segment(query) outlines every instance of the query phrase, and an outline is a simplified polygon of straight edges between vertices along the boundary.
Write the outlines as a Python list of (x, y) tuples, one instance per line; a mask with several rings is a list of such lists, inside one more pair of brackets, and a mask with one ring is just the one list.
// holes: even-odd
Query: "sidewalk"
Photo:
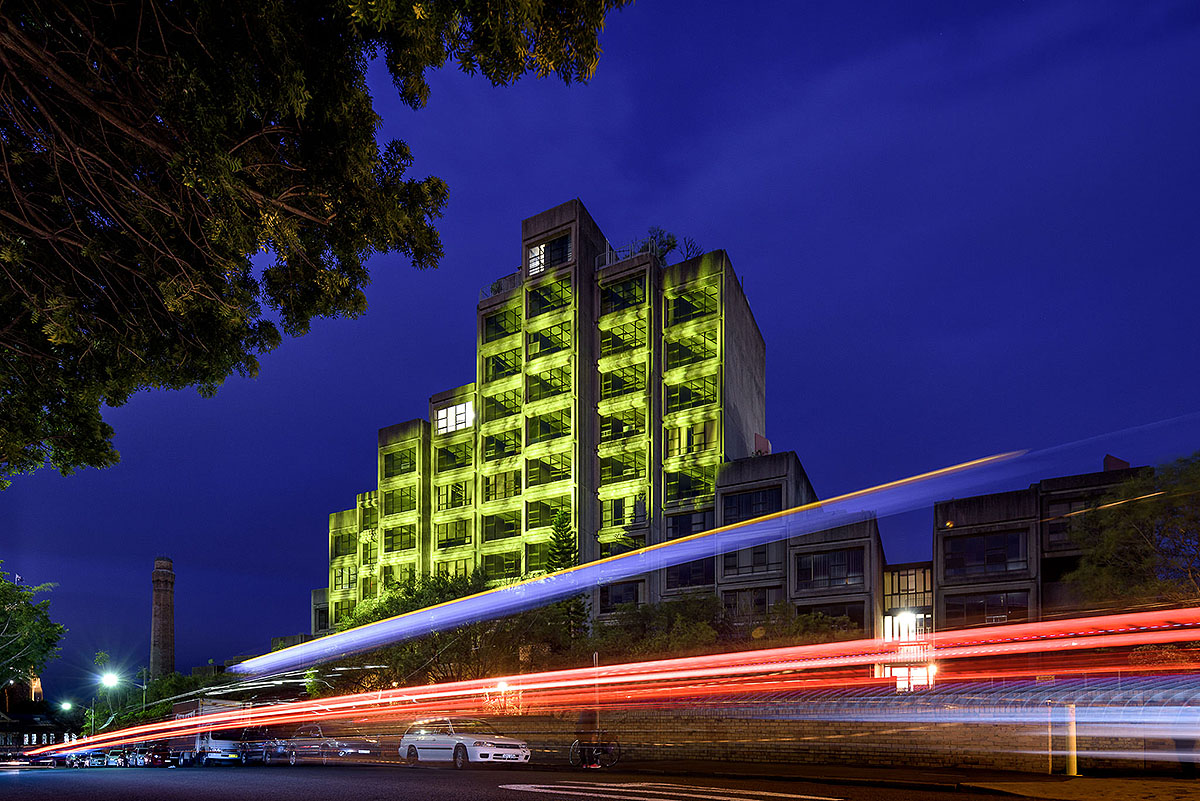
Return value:
[(767, 763), (639, 761), (619, 763), (615, 771), (668, 775), (705, 775), (726, 778), (759, 778), (783, 780), (810, 780), (833, 784), (874, 785), (900, 788), (938, 790), (970, 790), (1013, 796), (1060, 801), (1197, 801), (1200, 797), (1200, 781), (1168, 776), (1122, 777), (1071, 777), (990, 770), (833, 766)]

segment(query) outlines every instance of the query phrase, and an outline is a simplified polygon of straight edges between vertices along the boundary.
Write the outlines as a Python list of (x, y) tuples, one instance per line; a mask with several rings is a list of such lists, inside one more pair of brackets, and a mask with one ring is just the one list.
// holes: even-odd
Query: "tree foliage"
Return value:
[(49, 616), (49, 599), (35, 601), (34, 596), (48, 591), (55, 585), (49, 584), (28, 586), (11, 581), (7, 572), (0, 570), (0, 682), (6, 683), (11, 680), (26, 681), (42, 672), (48, 661), (58, 656), (58, 644), (66, 630), (61, 624), (54, 623)]
[(1200, 452), (1152, 471), (1144, 471), (1121, 484), (1102, 500), (1095, 509), (1072, 519), (1071, 536), (1082, 551), (1079, 567), (1066, 577), (1085, 597), (1098, 603), (1124, 600), (1157, 599), (1190, 602), (1200, 601)]
[(410, 177), (411, 153), (402, 141), (376, 142), (379, 123), (364, 77), (370, 58), (382, 59), (403, 102), (418, 109), (430, 96), (425, 72), (450, 62), (499, 86), (529, 73), (585, 81), (596, 67), (605, 15), (630, 0), (436, 0), (398, 5), (355, 0), (274, 0), (250, 4), (219, 0), (78, 0), (12, 0), (0, 12), (0, 422), (0, 482), (48, 463), (64, 473), (82, 466), (108, 467), (118, 460), (100, 405), (117, 406), (141, 389), (195, 387), (208, 396), (231, 374), (256, 375), (259, 356), (307, 329), (314, 318), (360, 315), (366, 309), (367, 257), (378, 252), (402, 252), (419, 268), (436, 266), (443, 250), (433, 223), (445, 206), (448, 188), (436, 177)]

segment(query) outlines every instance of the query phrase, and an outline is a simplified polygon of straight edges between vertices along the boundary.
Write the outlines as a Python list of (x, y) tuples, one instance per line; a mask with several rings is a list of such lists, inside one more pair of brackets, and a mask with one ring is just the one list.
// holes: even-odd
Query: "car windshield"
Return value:
[(496, 730), (489, 724), (480, 720), (457, 720), (452, 722), (453, 730), (457, 733), (463, 733), (500, 736), (500, 732)]
[(241, 729), (227, 729), (225, 730), (215, 730), (210, 733), (210, 740), (237, 741), (240, 739), (241, 733)]

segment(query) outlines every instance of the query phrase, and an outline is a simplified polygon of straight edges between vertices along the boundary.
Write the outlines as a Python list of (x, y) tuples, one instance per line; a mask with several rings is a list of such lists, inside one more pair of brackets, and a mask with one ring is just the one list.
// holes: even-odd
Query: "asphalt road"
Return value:
[(996, 798), (980, 794), (774, 780), (654, 776), (605, 771), (476, 770), (457, 772), (450, 769), (373, 766), (311, 766), (185, 768), (155, 769), (144, 768), (34, 769), (0, 772), (0, 798), (27, 801), (155, 801), (232, 801), (237, 798), (258, 801), (395, 801), (700, 801), (906, 801), (913, 799)]

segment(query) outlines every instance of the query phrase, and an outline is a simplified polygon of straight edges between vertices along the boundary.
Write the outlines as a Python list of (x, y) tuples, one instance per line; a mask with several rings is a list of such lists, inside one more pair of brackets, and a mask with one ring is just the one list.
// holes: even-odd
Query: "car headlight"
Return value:
[(485, 741), (476, 741), (471, 744), (475, 747), (483, 747), (494, 748), (495, 744), (491, 742)]

